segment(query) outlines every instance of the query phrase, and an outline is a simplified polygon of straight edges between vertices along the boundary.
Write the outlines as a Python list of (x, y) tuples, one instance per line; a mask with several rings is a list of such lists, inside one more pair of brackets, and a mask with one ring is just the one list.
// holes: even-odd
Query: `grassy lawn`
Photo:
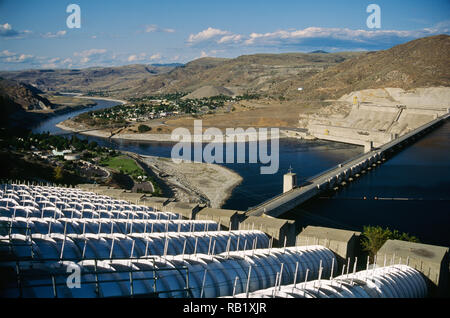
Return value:
[(159, 186), (152, 176), (147, 175), (136, 163), (135, 161), (124, 155), (114, 157), (110, 157), (106, 159), (101, 161), (100, 164), (101, 165), (112, 170), (126, 174), (133, 178), (136, 182), (138, 176), (147, 176), (147, 182), (151, 182), (155, 190), (152, 194), (156, 196), (161, 196), (162, 194), (161, 188)]
[(138, 167), (134, 160), (131, 159), (125, 156), (118, 156), (116, 157), (111, 157), (106, 160), (101, 161), (101, 164), (109, 168), (118, 172), (122, 172), (131, 176), (144, 175), (146, 175), (145, 174), (142, 169)]

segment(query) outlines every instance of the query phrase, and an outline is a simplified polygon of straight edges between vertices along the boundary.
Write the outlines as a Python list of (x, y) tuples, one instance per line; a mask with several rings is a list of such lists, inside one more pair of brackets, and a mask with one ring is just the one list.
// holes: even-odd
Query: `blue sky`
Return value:
[[(311, 1), (229, 0), (225, 1), (199, 0), (180, 1), (124, 0), (105, 1), (101, 0), (72, 0), (68, 1), (54, 0), (0, 0), (0, 70), (9, 70), (33, 68), (80, 68), (94, 66), (111, 66), (140, 63), (184, 63), (203, 56), (234, 57), (244, 54), (294, 52), (307, 52), (320, 49), (328, 51), (369, 50), (385, 49), (420, 37), (450, 32), (450, 0), (419, 1), (415, 0), (363, 1), (350, 0), (342, 1), (319, 0)], [(69, 29), (66, 24), (67, 17), (66, 8), (71, 2), (81, 7), (81, 29)], [(381, 8), (381, 29), (369, 29), (365, 22), (370, 14), (366, 12), (367, 5), (375, 3)]]

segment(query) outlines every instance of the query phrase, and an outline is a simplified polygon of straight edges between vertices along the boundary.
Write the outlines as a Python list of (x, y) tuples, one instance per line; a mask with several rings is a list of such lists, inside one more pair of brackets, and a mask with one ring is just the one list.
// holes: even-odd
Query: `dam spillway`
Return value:
[[(450, 115), (448, 113), (426, 124), (423, 125), (404, 135), (389, 142), (373, 150), (369, 151), (308, 179), (305, 183), (269, 200), (247, 210), (246, 214), (250, 216), (256, 216), (267, 215), (273, 217), (278, 217), (300, 205), (310, 199), (328, 190), (340, 185), (344, 182), (348, 182), (350, 178), (356, 177), (375, 167), (399, 149), (403, 148), (407, 144), (411, 142), (430, 131), (444, 122)], [(340, 140), (342, 143), (346, 140)]]

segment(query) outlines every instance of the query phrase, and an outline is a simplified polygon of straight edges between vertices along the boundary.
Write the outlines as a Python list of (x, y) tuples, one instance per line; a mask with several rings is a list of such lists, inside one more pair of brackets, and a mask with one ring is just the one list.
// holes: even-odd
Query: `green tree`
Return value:
[(151, 130), (151, 127), (142, 124), (138, 126), (138, 129), (139, 133), (143, 133), (147, 132)]
[(90, 148), (88, 149), (92, 151), (95, 150), (97, 148), (98, 144), (96, 141), (91, 141), (89, 144), (88, 148)]
[(418, 238), (417, 238), (406, 233), (401, 233), (396, 230), (392, 231), (388, 228), (383, 229), (382, 227), (378, 226), (365, 226), (362, 235), (361, 243), (363, 250), (368, 252), (372, 261), (375, 255), (384, 244), (388, 240), (399, 240), (415, 242), (419, 242)]
[(61, 181), (64, 177), (64, 172), (62, 167), (60, 166), (58, 166), (54, 168), (54, 175), (55, 181)]

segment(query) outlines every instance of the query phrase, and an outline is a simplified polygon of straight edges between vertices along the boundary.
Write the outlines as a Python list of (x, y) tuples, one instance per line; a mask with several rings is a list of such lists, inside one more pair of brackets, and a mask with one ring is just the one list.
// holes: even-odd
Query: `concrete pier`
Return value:
[(296, 187), (297, 183), (297, 175), (294, 173), (290, 172), (286, 174), (285, 174), (283, 178), (283, 193), (285, 193), (291, 190)]
[(377, 254), (377, 266), (381, 267), (387, 264), (397, 264), (404, 263), (420, 271), (427, 279), (431, 296), (444, 297), (448, 297), (450, 289), (449, 284), (449, 248), (445, 247), (418, 243), (393, 240), (387, 240)]
[[(342, 268), (342, 265), (350, 264), (351, 268), (355, 259), (360, 253), (360, 240), (361, 232), (330, 228), (313, 226), (308, 226), (296, 237), (296, 246), (321, 245), (328, 248), (334, 252), (339, 263), (339, 268)], [(351, 261), (348, 263), (348, 258)]]
[(358, 156), (326, 171), (310, 178), (302, 185), (264, 202), (257, 206), (249, 209), (246, 214), (250, 216), (260, 216), (264, 214), (268, 215), (272, 217), (277, 217), (289, 211), (326, 190), (333, 189), (352, 178), (376, 167), (378, 162), (384, 162), (387, 155), (390, 155), (410, 142), (415, 140), (422, 135), (428, 132), (445, 121), (450, 115), (448, 113), (408, 133), (373, 150)]

